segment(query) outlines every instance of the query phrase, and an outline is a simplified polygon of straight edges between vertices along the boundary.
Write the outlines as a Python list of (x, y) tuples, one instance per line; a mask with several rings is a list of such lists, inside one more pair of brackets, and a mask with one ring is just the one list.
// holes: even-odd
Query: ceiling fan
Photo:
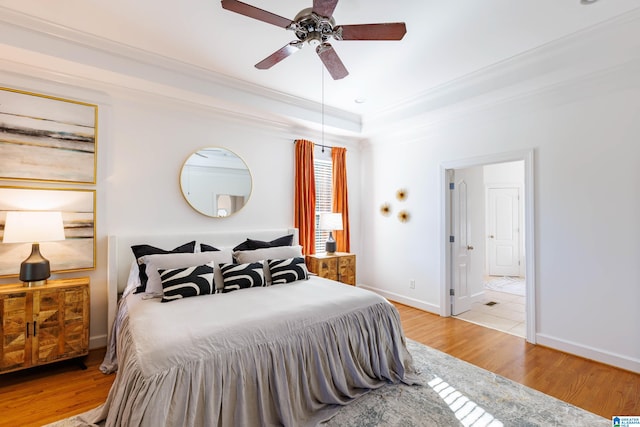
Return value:
[(316, 47), (316, 52), (334, 80), (341, 79), (350, 74), (327, 39), (333, 38), (337, 40), (401, 40), (406, 33), (406, 26), (404, 22), (349, 25), (335, 26), (335, 21), (332, 15), (338, 0), (313, 0), (313, 7), (304, 9), (297, 14), (293, 21), (272, 13), (236, 0), (221, 0), (222, 8), (293, 31), (298, 39), (291, 42), (256, 64), (255, 67), (259, 69), (268, 69), (302, 48), (305, 42)]

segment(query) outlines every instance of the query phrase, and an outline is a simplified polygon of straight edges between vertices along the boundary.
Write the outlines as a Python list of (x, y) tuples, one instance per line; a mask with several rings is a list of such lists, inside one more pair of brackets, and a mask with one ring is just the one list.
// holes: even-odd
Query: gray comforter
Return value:
[(106, 403), (94, 412), (92, 421), (111, 426), (294, 426), (315, 425), (330, 418), (341, 407), (369, 390), (391, 383), (403, 382), (409, 384), (416, 382), (412, 360), (407, 350), (397, 310), (385, 299), (371, 292), (313, 276), (309, 281), (301, 281), (288, 284), (185, 299), (162, 304), (157, 299), (143, 300), (137, 295), (130, 295), (122, 306), (125, 311), (118, 332), (118, 373)]

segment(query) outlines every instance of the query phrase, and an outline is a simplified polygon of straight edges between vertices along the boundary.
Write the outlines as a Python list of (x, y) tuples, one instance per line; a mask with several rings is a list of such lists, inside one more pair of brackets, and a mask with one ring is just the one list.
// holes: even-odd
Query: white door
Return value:
[(481, 168), (471, 168), (452, 171), (450, 177), (454, 184), (451, 190), (452, 236), (450, 236), (452, 256), (452, 286), (453, 290), (452, 303), (452, 315), (457, 315), (469, 310), (475, 298), (481, 295), (483, 288), (483, 274), (484, 252), (481, 244), (484, 233), (483, 205), (484, 199), (484, 189)]
[(487, 246), (489, 275), (502, 276), (519, 276), (520, 268), (519, 264), (520, 256), (520, 235), (519, 188), (489, 188), (487, 192)]

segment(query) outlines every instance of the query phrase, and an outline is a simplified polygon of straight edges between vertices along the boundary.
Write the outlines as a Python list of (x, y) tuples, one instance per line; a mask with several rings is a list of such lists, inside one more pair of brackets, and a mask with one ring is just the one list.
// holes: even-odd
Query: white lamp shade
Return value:
[(319, 228), (322, 230), (343, 230), (343, 222), (341, 213), (321, 213), (319, 221)]
[(14, 211), (12, 212), (7, 212), (4, 231), (3, 243), (28, 243), (65, 240), (64, 227), (61, 212), (41, 211)]

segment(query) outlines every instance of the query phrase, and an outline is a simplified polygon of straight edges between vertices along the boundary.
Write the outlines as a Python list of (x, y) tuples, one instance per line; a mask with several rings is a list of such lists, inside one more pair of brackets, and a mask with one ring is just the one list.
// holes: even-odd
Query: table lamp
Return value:
[(332, 231), (337, 230), (343, 230), (343, 222), (341, 213), (321, 213), (319, 221), (319, 228), (322, 230), (329, 230), (329, 236), (326, 242), (326, 253), (330, 255), (334, 254), (336, 251), (336, 242), (332, 235)]
[(40, 254), (39, 242), (64, 240), (65, 236), (61, 212), (41, 211), (13, 211), (6, 214), (3, 243), (32, 243), (32, 251), (30, 256), (21, 263), (19, 277), (26, 287), (44, 285), (50, 274), (50, 262)]

